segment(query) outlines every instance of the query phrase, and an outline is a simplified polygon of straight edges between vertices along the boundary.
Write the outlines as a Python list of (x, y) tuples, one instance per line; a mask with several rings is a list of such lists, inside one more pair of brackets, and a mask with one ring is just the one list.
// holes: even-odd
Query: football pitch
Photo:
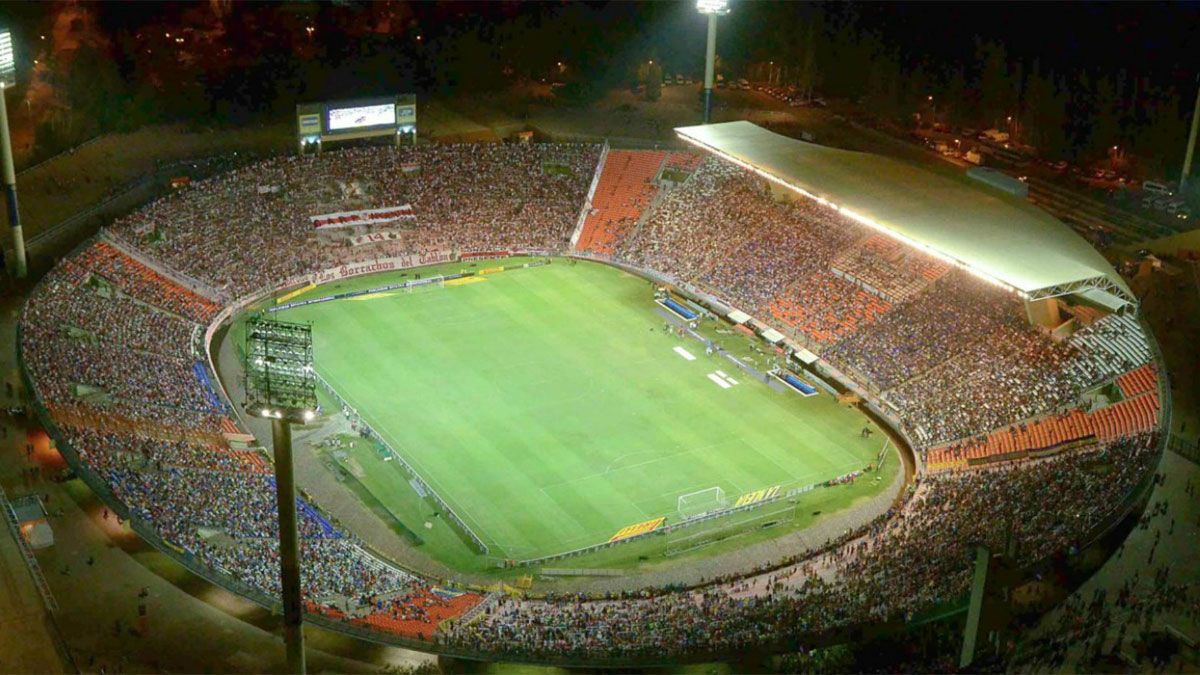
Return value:
[[(678, 496), (720, 486), (730, 504), (763, 490), (804, 488), (863, 468), (875, 460), (883, 443), (882, 434), (861, 438), (865, 418), (824, 392), (812, 398), (766, 386), (723, 357), (706, 355), (703, 343), (665, 331), (649, 281), (602, 264), (556, 260), (547, 266), (512, 269), (417, 293), (386, 292), (288, 309), (276, 315), (282, 320), (312, 322), (316, 371), (392, 446), (489, 547), (491, 557), (528, 560), (605, 542), (624, 528), (666, 516), (666, 524), (678, 522)], [(383, 482), (393, 490), (372, 490), (383, 505), (413, 499), (406, 481)]]

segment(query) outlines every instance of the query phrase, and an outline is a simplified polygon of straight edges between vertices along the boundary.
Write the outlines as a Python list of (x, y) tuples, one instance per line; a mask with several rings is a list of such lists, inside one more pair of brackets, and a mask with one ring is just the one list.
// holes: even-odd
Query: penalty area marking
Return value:
[(738, 381), (726, 374), (720, 370), (714, 372), (707, 375), (708, 378), (723, 389), (727, 389), (738, 384)]
[(680, 346), (674, 347), (674, 351), (682, 357), (689, 361), (693, 361), (697, 358), (687, 350)]
[(709, 373), (706, 377), (725, 390), (734, 386), (730, 384), (716, 374), (714, 373)]

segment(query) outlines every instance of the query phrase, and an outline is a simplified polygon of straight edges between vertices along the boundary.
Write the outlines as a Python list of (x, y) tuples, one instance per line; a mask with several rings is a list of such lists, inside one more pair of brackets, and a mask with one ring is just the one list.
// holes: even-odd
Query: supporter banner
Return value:
[(396, 240), (400, 238), (401, 234), (396, 230), (383, 230), (375, 232), (361, 235), (351, 236), (350, 241), (352, 246), (357, 246)]
[(416, 254), (385, 258), (359, 264), (351, 264), (325, 270), (314, 274), (311, 281), (317, 285), (362, 275), (397, 270), (450, 261), (454, 258), (450, 251), (439, 251), (422, 254)]
[(332, 228), (389, 223), (401, 220), (415, 219), (416, 215), (410, 203), (400, 206), (375, 209), (333, 213), (309, 217), (313, 227), (318, 230)]

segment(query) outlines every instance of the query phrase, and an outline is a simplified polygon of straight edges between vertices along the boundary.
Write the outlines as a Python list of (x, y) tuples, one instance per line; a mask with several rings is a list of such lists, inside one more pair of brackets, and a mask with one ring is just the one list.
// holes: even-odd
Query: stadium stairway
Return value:
[(670, 153), (661, 151), (611, 150), (608, 155), (593, 199), (591, 212), (586, 216), (576, 250), (583, 252), (611, 255), (644, 214), (658, 193), (654, 180), (665, 166), (684, 171), (694, 170), (702, 158), (688, 153)]

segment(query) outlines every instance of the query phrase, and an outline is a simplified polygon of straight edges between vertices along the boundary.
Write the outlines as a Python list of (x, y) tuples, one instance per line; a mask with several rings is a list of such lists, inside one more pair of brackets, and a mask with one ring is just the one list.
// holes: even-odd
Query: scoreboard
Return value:
[(384, 97), (297, 104), (297, 138), (302, 153), (306, 147), (316, 146), (318, 152), (323, 143), (335, 141), (390, 136), (394, 136), (398, 145), (406, 139), (415, 139), (416, 125), (416, 96), (412, 94)]

